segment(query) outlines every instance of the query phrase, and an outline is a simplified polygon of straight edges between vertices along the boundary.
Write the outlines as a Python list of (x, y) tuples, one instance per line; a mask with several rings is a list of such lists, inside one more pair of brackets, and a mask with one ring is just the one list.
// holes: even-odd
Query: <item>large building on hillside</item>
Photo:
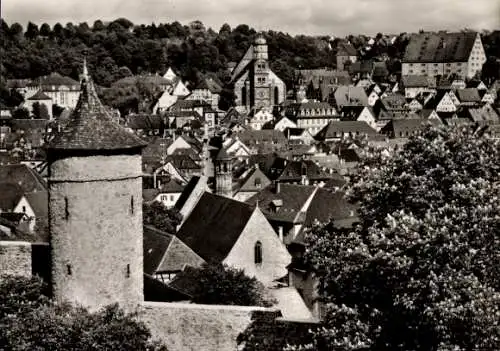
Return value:
[(269, 107), (281, 104), (286, 99), (286, 87), (284, 83), (269, 67), (269, 59), (267, 42), (263, 36), (259, 35), (240, 61), (231, 73), (232, 77), (231, 80), (234, 85), (234, 91), (236, 98), (235, 102), (237, 106), (245, 106), (248, 112), (254, 108)]
[(24, 98), (27, 100), (34, 96), (39, 92), (43, 92), (43, 94), (51, 99), (52, 103), (66, 108), (75, 108), (80, 94), (80, 83), (67, 76), (63, 76), (56, 72), (55, 72), (47, 76), (40, 77), (27, 84), (26, 91)]
[(422, 33), (416, 34), (411, 37), (406, 49), (402, 64), (402, 75), (426, 75), (431, 76), (455, 74), (461, 77), (472, 78), (476, 73), (481, 71), (483, 65), (486, 61), (486, 54), (479, 33), (471, 32), (448, 33), (444, 32), (437, 33)]

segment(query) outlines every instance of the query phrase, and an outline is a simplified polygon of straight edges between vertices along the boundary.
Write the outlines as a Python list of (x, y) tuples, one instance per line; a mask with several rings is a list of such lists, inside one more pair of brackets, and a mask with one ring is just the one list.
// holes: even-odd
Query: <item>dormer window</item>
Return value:
[(263, 259), (262, 250), (262, 245), (260, 241), (257, 241), (254, 247), (254, 262), (256, 265), (261, 264), (262, 264)]

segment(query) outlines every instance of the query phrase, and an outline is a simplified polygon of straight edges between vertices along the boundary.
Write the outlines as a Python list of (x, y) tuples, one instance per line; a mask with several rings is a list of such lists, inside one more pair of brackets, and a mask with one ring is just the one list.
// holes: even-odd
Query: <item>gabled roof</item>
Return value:
[(0, 211), (12, 211), (19, 202), (24, 195), (23, 190), (20, 186), (14, 183), (0, 182)]
[(377, 131), (374, 129), (364, 121), (331, 121), (321, 130), (320, 130), (316, 136), (316, 140), (323, 140), (327, 139), (338, 138), (343, 136), (339, 134), (349, 133), (357, 135), (355, 134), (365, 134), (369, 136), (377, 135)]
[(268, 129), (264, 130), (250, 130), (239, 133), (237, 135), (241, 141), (247, 145), (251, 145), (257, 143), (264, 143), (268, 142), (281, 143), (286, 143), (287, 141), (286, 137), (283, 132), (277, 130)]
[(401, 81), (402, 85), (406, 88), (430, 87), (430, 82), (428, 76), (422, 75), (405, 75), (401, 77)]
[(243, 230), (247, 224), (254, 210), (251, 206), (237, 201), (205, 192), (179, 230), (176, 236), (197, 254), (206, 261), (222, 262), (227, 256), (240, 236)]
[(26, 165), (22, 164), (11, 164), (9, 165), (0, 165), (0, 181), (3, 182), (14, 183), (22, 188), (23, 193), (28, 193), (40, 191), (47, 191), (47, 186), (46, 182), (37, 172)]
[(468, 103), (472, 102), (477, 103), (481, 102), (481, 98), (477, 89), (475, 88), (467, 88), (463, 89), (458, 89), (456, 92), (457, 97), (461, 103)]
[(268, 178), (258, 167), (253, 167), (243, 178), (238, 180), (239, 192), (252, 191), (257, 191), (266, 186), (270, 184), (271, 181)]
[(25, 194), (26, 199), (35, 213), (36, 218), (48, 218), (48, 191), (39, 191), (37, 192), (33, 192)]
[(407, 136), (423, 128), (426, 124), (430, 123), (434, 125), (439, 125), (443, 123), (439, 120), (435, 119), (424, 119), (415, 118), (411, 119), (395, 119), (390, 121), (382, 128), (382, 132), (391, 131), (393, 132), (395, 137)]
[(143, 148), (146, 144), (138, 137), (128, 131), (113, 120), (103, 106), (97, 95), (94, 85), (87, 73), (82, 83), (81, 93), (76, 107), (71, 115), (70, 120), (62, 131), (56, 134), (52, 141), (47, 145), (49, 150), (57, 150), (64, 151), (68, 150), (77, 151), (83, 151), (126, 150)]
[[(258, 204), (259, 207), (268, 219), (272, 220), (292, 223), (301, 222), (304, 220), (305, 216), (301, 211), (306, 202), (316, 189), (317, 187), (282, 183), (284, 184), (279, 184), (279, 192), (276, 184), (272, 184), (263, 189), (262, 191), (245, 201), (249, 204), (254, 205)], [(277, 210), (273, 202), (280, 199), (282, 204)]]
[(337, 220), (355, 217), (357, 206), (349, 203), (345, 197), (345, 192), (337, 191), (325, 188), (319, 188), (315, 194), (308, 209), (304, 225), (310, 227), (316, 220), (322, 223), (326, 222), (331, 219)]
[(357, 56), (357, 51), (353, 46), (353, 45), (347, 42), (340, 42), (337, 48), (337, 56)]
[(300, 161), (292, 161), (288, 162), (285, 168), (279, 177), (277, 181), (286, 181), (298, 179), (301, 179), (303, 173), (309, 180), (322, 180), (332, 178), (338, 178), (343, 179), (338, 173), (332, 174), (325, 171), (319, 166), (311, 160), (302, 160)]
[(368, 106), (368, 98), (365, 91), (362, 87), (344, 86), (339, 86), (334, 92), (334, 97), (336, 106), (338, 107), (346, 105), (359, 105)]
[(35, 100), (39, 101), (44, 100), (51, 100), (51, 98), (45, 94), (42, 90), (38, 90), (34, 95), (27, 99), (30, 100)]
[(173, 235), (159, 230), (151, 226), (145, 225), (143, 228), (143, 246), (144, 268), (144, 272), (151, 275), (155, 273), (160, 265), (163, 258), (168, 247), (172, 241)]
[(474, 122), (496, 124), (500, 123), (500, 119), (499, 116), (495, 110), (491, 105), (484, 105), (483, 107), (473, 108), (467, 108), (464, 113), (474, 121)]
[(45, 90), (52, 90), (51, 87), (54, 86), (80, 86), (79, 82), (69, 77), (60, 75), (59, 73), (55, 72), (47, 76), (37, 78), (30, 83), (28, 83), (28, 86), (41, 86)]
[(210, 78), (206, 78), (201, 81), (201, 83), (196, 86), (195, 89), (206, 89), (210, 91), (211, 93), (215, 94), (219, 94), (222, 90), (222, 88), (214, 79)]
[(165, 122), (169, 123), (167, 118), (166, 122), (164, 117), (159, 115), (143, 114), (131, 114), (126, 117), (128, 127), (135, 130), (152, 130), (166, 128), (167, 126)]
[(473, 47), (477, 33), (473, 32), (447, 33), (439, 32), (441, 33), (421, 33), (412, 35), (408, 44), (404, 55), (403, 62), (465, 62), (467, 61)]

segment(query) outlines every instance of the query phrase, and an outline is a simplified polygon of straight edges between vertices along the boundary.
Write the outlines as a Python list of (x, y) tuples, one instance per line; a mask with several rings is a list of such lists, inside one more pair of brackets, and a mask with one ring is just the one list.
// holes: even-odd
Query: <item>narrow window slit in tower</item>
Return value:
[(68, 201), (68, 200), (65, 196), (64, 200), (65, 204), (65, 219), (68, 220), (69, 216)]
[(127, 264), (127, 268), (126, 277), (129, 278), (130, 276), (130, 264)]
[(71, 265), (68, 264), (66, 267), (67, 267), (67, 273), (68, 275), (72, 275), (72, 270)]
[(134, 214), (134, 198), (135, 197), (131, 196), (130, 205), (130, 213), (133, 214)]

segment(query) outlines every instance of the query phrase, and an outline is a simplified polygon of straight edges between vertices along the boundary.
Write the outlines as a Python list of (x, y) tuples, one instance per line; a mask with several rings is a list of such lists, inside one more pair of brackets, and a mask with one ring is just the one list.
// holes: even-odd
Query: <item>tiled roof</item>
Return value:
[(202, 82), (194, 89), (208, 89), (211, 93), (215, 94), (219, 94), (222, 90), (222, 88), (216, 81), (211, 78), (205, 78), (207, 79), (203, 79)]
[(336, 138), (338, 138), (345, 133), (358, 134), (365, 134), (369, 136), (377, 135), (377, 131), (371, 127), (364, 121), (331, 121), (321, 130), (320, 130), (316, 136), (316, 139), (321, 140)]
[(165, 118), (159, 115), (141, 114), (139, 115), (135, 114), (133, 115), (129, 115), (126, 117), (127, 121), (127, 126), (132, 129), (139, 130), (137, 129), (148, 130), (152, 130), (166, 128), (165, 122)]
[(68, 123), (62, 131), (56, 134), (54, 138), (48, 146), (49, 150), (76, 150), (80, 151), (85, 150), (90, 151), (138, 149), (146, 145), (142, 140), (112, 120), (99, 99), (96, 92), (92, 81), (88, 78), (88, 82), (82, 82), (82, 90), (76, 107), (72, 114)]
[(442, 124), (440, 120), (434, 119), (425, 119), (413, 118), (411, 119), (395, 119), (391, 121), (385, 126), (383, 127), (382, 131), (393, 131), (395, 137), (408, 136), (408, 134), (411, 134), (424, 127), (426, 123), (430, 123), (436, 125)]
[(467, 111), (470, 118), (475, 122), (481, 123), (498, 124), (500, 123), (500, 118), (496, 111), (489, 105), (484, 105), (483, 107), (473, 108), (468, 108)]
[(152, 201), (157, 197), (160, 192), (159, 189), (155, 188), (151, 189), (143, 189), (142, 193), (144, 202), (148, 202)]
[(25, 194), (26, 199), (32, 208), (35, 214), (36, 218), (48, 218), (48, 191), (39, 191), (37, 192), (33, 192)]
[(192, 158), (187, 155), (177, 154), (173, 155), (169, 155), (166, 159), (167, 163), (170, 162), (178, 169), (181, 170), (198, 170), (201, 168)]
[(0, 184), (0, 211), (10, 211), (14, 210), (14, 208), (19, 202), (24, 195), (23, 190), (20, 186), (15, 183), (8, 183), (3, 180)]
[(119, 86), (134, 85), (138, 83), (138, 82), (142, 82), (147, 84), (162, 85), (173, 85), (175, 82), (167, 79), (161, 76), (149, 74), (150, 75), (137, 75), (123, 78), (113, 83), (112, 85)]
[[(70, 86), (79, 87), (79, 82), (69, 77), (60, 75), (59, 73), (55, 72), (48, 76), (40, 77), (32, 81), (28, 86), (41, 86), (46, 90), (51, 90), (51, 86)], [(44, 88), (47, 87), (47, 89)]]
[(40, 191), (47, 191), (47, 186), (46, 182), (37, 172), (26, 165), (22, 164), (11, 164), (9, 165), (0, 165), (0, 181), (3, 182), (15, 183), (22, 188), (23, 193), (28, 193)]
[(317, 220), (322, 223), (329, 221), (331, 219), (338, 220), (356, 217), (356, 212), (357, 206), (351, 204), (347, 201), (343, 192), (323, 188), (319, 188), (315, 194), (307, 211), (304, 226), (309, 227)]
[[(277, 191), (277, 184), (272, 184), (270, 185), (257, 194), (253, 196), (246, 201), (248, 204), (255, 205), (258, 203), (258, 206), (269, 220), (273, 220), (292, 223), (304, 218), (299, 215), (302, 208), (308, 199), (316, 189), (314, 186), (308, 186), (282, 183), (284, 184), (279, 184), (279, 191)], [(276, 209), (272, 202), (276, 200), (282, 200), (282, 206), (278, 209)]]
[(357, 56), (357, 51), (350, 43), (346, 42), (341, 42), (343, 43), (339, 43), (337, 50), (337, 56)]
[(169, 109), (171, 111), (177, 111), (183, 109), (193, 109), (199, 107), (208, 107), (210, 106), (206, 101), (202, 100), (189, 100), (183, 99), (185, 100), (177, 100), (177, 102), (172, 105)]
[(205, 192), (179, 230), (176, 236), (203, 259), (209, 261), (222, 262), (227, 256), (240, 236), (248, 221), (253, 212), (253, 208), (247, 204), (230, 199)]
[(475, 88), (466, 88), (464, 89), (458, 89), (456, 92), (457, 97), (461, 103), (473, 102), (477, 103), (481, 102), (481, 98), (477, 89)]
[(278, 180), (285, 181), (293, 180), (297, 179), (301, 179), (303, 172), (305, 175), (309, 180), (321, 180), (338, 177), (343, 178), (337, 174), (332, 174), (328, 173), (311, 160), (303, 160), (301, 161), (290, 161), (286, 166)]
[(258, 143), (286, 143), (287, 141), (286, 137), (283, 132), (278, 130), (274, 130), (268, 129), (270, 130), (250, 130), (242, 132), (237, 134), (238, 138), (246, 145), (250, 145)]
[(368, 98), (365, 91), (362, 87), (344, 86), (339, 86), (334, 92), (334, 97), (336, 106), (339, 107), (346, 105), (359, 105), (368, 106)]
[(429, 79), (428, 76), (422, 75), (405, 75), (401, 77), (401, 82), (403, 86), (407, 88), (420, 87), (429, 87), (430, 85)]
[(173, 237), (171, 234), (161, 231), (151, 226), (145, 225), (143, 229), (143, 246), (144, 268), (144, 272), (151, 275), (155, 273), (157, 270)]
[(42, 90), (38, 90), (34, 95), (27, 99), (30, 100), (51, 100), (51, 98), (45, 94)]
[(476, 38), (476, 33), (472, 32), (462, 32), (460, 33), (426, 33), (416, 34), (411, 37), (406, 49), (403, 62), (467, 62)]

